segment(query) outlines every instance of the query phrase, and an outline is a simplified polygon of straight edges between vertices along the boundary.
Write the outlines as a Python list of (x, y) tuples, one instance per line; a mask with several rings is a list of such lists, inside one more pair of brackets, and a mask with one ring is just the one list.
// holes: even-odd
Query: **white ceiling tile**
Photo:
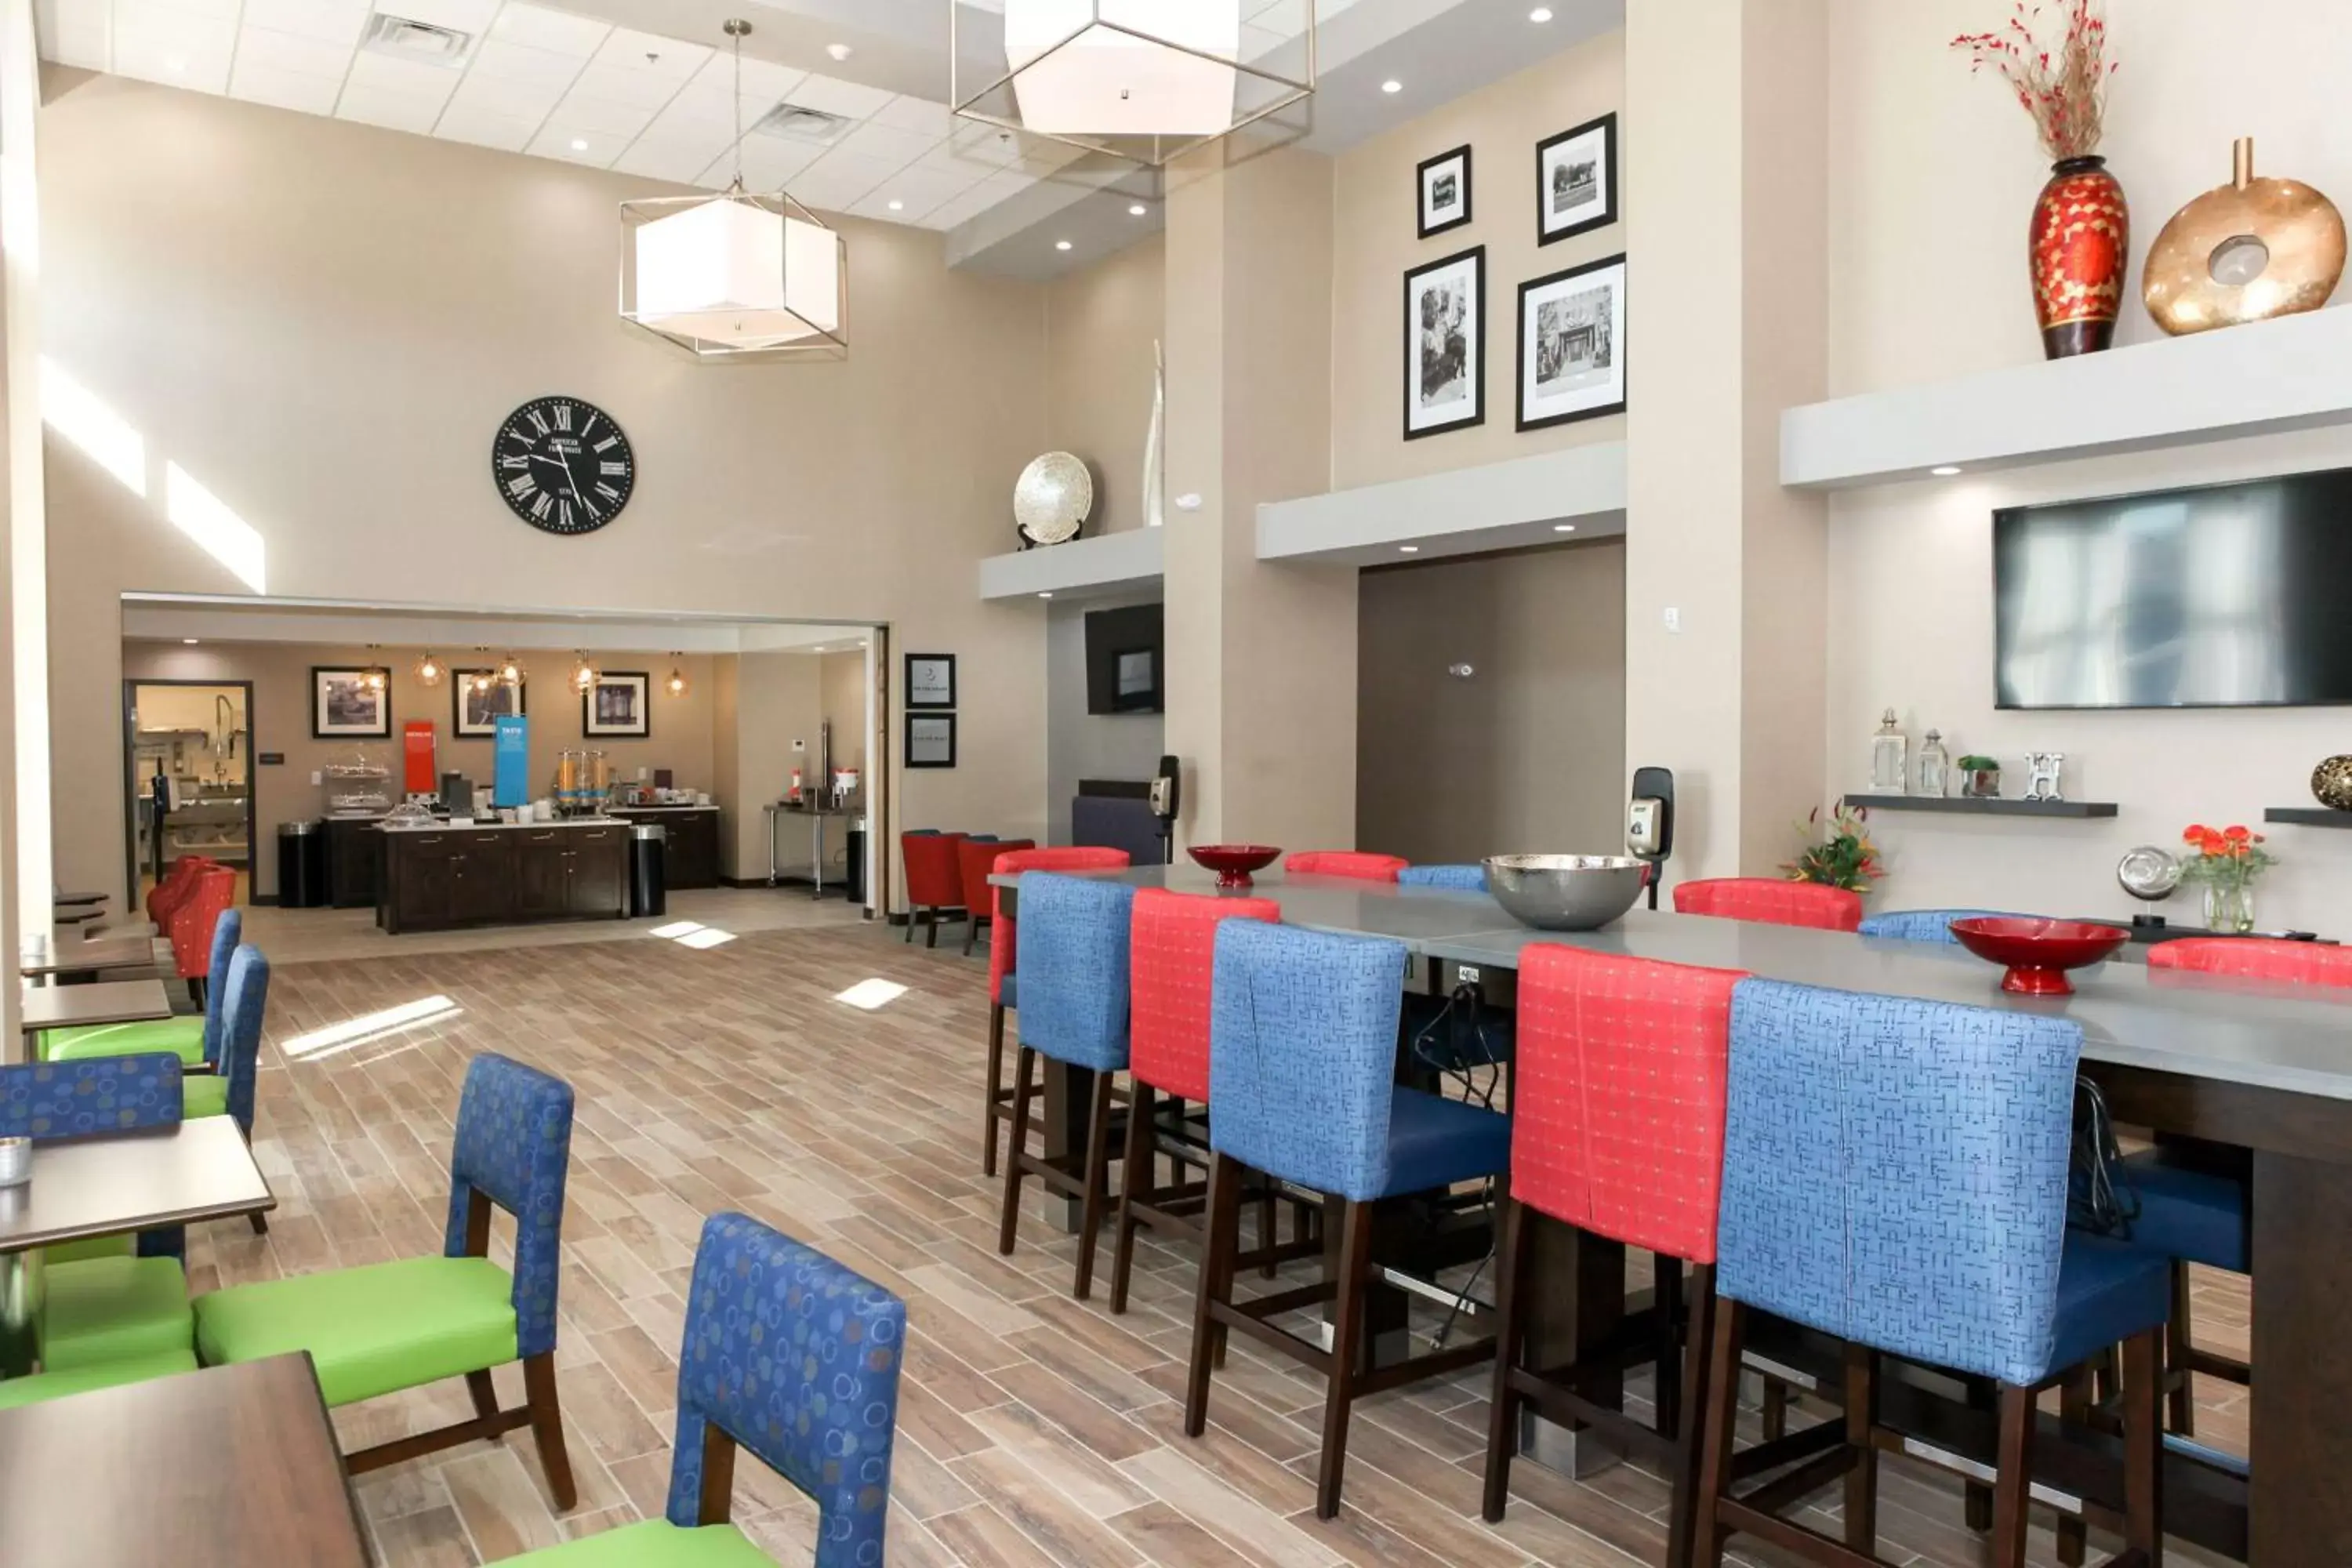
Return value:
[(598, 58), (579, 73), (574, 90), (606, 100), (632, 105), (651, 111), (662, 108), (678, 94), (681, 79), (658, 71), (615, 65)]
[[(754, 191), (772, 191), (793, 184), (822, 152), (820, 148), (779, 138), (754, 136), (746, 138), (742, 150), (742, 176), (747, 187)], [(705, 172), (700, 183), (723, 188), (734, 176), (734, 157), (730, 150), (722, 153)]]
[[(747, 58), (741, 61), (740, 93), (747, 100), (759, 100), (770, 103), (787, 96), (809, 73), (771, 61)], [(690, 90), (713, 94), (723, 100), (735, 80), (735, 61), (730, 52), (716, 51), (691, 79)]]
[(286, 70), (239, 58), (230, 79), (229, 94), (236, 99), (312, 114), (323, 115), (332, 112), (342, 86), (339, 78), (307, 72)]
[(453, 102), (436, 125), (435, 134), (441, 139), (460, 141), (507, 151), (521, 151), (538, 131), (539, 121), (534, 118), (519, 118), (468, 107), (462, 107)]
[(711, 149), (700, 142), (682, 142), (661, 140), (649, 135), (637, 139), (612, 166), (617, 171), (679, 184), (695, 184), (712, 162)]
[(583, 58), (593, 54), (613, 30), (609, 24), (536, 5), (510, 3), (505, 6), (488, 30), (491, 39)]
[(845, 210), (897, 171), (885, 162), (861, 157), (836, 150), (827, 153), (788, 182), (791, 194), (809, 206), (829, 210)]
[(530, 120), (534, 131), (564, 96), (561, 89), (509, 79), (488, 78), (468, 73), (450, 100), (450, 110)]
[(346, 85), (334, 110), (338, 118), (405, 132), (430, 133), (445, 108), (447, 94), (418, 94), (352, 84)]
[(632, 105), (617, 103), (575, 91), (563, 98), (549, 115), (549, 126), (583, 134), (623, 138), (623, 146), (646, 130), (652, 117), (650, 110)]
[(893, 95), (882, 90), (811, 72), (791, 93), (789, 100), (801, 106), (862, 120), (877, 112), (889, 102)]
[(352, 63), (352, 48), (312, 37), (247, 25), (237, 37), (236, 64), (240, 71), (248, 64), (280, 72), (291, 72), (328, 78), (339, 84)]
[(194, 90), (225, 93), (234, 48), (235, 31), (227, 23), (206, 22), (177, 26), (147, 24), (125, 28), (118, 22), (112, 67), (118, 73)]
[(459, 71), (450, 67), (391, 57), (362, 49), (355, 55), (347, 80), (350, 85), (427, 97), (445, 101), (462, 78)]
[(193, 20), (236, 24), (240, 11), (240, 0), (116, 0), (118, 26), (143, 26), (160, 19)]
[(376, 8), (412, 20), (462, 32), (478, 38), (488, 27), (499, 7), (499, 0), (380, 0)]
[[(706, 98), (690, 98), (683, 92), (656, 114), (646, 133), (677, 142), (709, 140), (714, 148), (735, 139), (737, 122), (723, 99), (715, 102)], [(756, 118), (747, 112), (741, 122), (747, 129)]]
[(583, 61), (576, 57), (509, 43), (492, 37), (478, 46), (467, 75), (522, 82), (560, 92), (569, 88), (582, 72)]
[(842, 151), (902, 169), (940, 144), (939, 139), (868, 121), (849, 131), (835, 143)]
[(356, 46), (364, 30), (372, 8), (369, 0), (246, 0), (241, 20), (247, 28), (265, 28), (343, 46), (346, 49)]
[(943, 229), (955, 227), (993, 206), (999, 198), (981, 185), (952, 198), (928, 213), (919, 220), (920, 226)]
[(614, 30), (593, 57), (596, 64), (652, 70), (683, 82), (702, 68), (713, 51), (707, 47), (620, 27)]
[(917, 166), (906, 168), (882, 181), (870, 195), (879, 203), (897, 198), (905, 204), (901, 213), (887, 215), (899, 221), (915, 221), (940, 205), (975, 188), (977, 183), (950, 174)]
[(625, 134), (612, 134), (570, 128), (560, 129), (551, 124), (541, 130), (526, 150), (536, 155), (606, 168), (628, 148), (633, 136)]
[(86, 69), (105, 70), (110, 64), (111, 12), (103, 5), (92, 5), (87, 0), (39, 0), (37, 8), (37, 31), (45, 58)]
[(895, 98), (870, 117), (875, 122), (898, 130), (919, 133), (936, 141), (949, 135), (956, 123), (954, 116), (947, 105), (908, 96)]

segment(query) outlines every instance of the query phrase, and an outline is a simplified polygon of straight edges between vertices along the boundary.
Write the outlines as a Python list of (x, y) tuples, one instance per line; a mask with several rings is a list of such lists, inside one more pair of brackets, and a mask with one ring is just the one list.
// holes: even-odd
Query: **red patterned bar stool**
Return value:
[(1331, 876), (1376, 882), (1395, 883), (1411, 862), (1400, 858), (1376, 853), (1351, 851), (1295, 851), (1284, 858), (1283, 868), (1287, 874)]
[(1849, 932), (1857, 931), (1863, 920), (1863, 900), (1858, 893), (1821, 884), (1767, 878), (1727, 878), (1682, 882), (1673, 891), (1675, 912)]
[(961, 902), (968, 915), (963, 954), (970, 957), (982, 926), (994, 930), (995, 890), (988, 881), (1000, 855), (1034, 848), (1034, 841), (1027, 838), (1001, 839), (966, 838), (959, 848)]
[[(989, 889), (992, 906), (986, 1095), (983, 1126), (983, 1172), (991, 1177), (998, 1173), (998, 1124), (1013, 1121), (1013, 1094), (1003, 1082), (1003, 1043), (1005, 1014), (1017, 1008), (1016, 969), (1017, 921), (1003, 912), (1002, 889)], [(1128, 851), (1097, 847), (1025, 847), (999, 854), (993, 864), (993, 874), (1014, 875), (1029, 870), (1070, 871), (1126, 869), (1131, 862)]]

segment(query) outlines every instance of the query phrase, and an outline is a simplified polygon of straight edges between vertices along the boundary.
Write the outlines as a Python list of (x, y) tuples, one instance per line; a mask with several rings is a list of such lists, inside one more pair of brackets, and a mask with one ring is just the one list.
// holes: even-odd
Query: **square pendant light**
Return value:
[(636, 200), (622, 203), (624, 235), (620, 311), (624, 318), (704, 358), (842, 359), (847, 353), (846, 268), (842, 237), (788, 195), (751, 195), (738, 186), (717, 195)]
[(1249, 0), (1246, 24), (1244, 0), (951, 0), (951, 98), (958, 115), (1150, 165), (1161, 164), (1306, 99), (1315, 89), (1314, 0)]

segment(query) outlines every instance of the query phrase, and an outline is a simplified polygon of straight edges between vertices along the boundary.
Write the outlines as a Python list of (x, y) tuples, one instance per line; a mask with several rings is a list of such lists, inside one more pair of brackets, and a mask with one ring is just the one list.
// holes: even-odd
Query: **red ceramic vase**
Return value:
[(2097, 155), (2059, 161), (2034, 205), (2030, 242), (2030, 259), (2035, 304), (2047, 359), (2103, 351), (2110, 346), (2119, 311), (2129, 252), (2127, 205), (2121, 186)]

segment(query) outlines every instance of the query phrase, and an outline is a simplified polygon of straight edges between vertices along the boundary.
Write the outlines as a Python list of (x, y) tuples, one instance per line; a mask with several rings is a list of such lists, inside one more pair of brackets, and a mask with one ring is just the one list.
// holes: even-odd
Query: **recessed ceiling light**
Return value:
[(1955, 477), (1963, 471), (1958, 466), (1949, 465), (1934, 467), (1930, 471), (1934, 477)]
[(1392, 79), (1381, 82), (1381, 90), (1384, 93), (1392, 95), (1402, 92), (1403, 84), (1399, 80)]
[(194, 637), (185, 637), (182, 639), (184, 646), (198, 646), (200, 639)]
[(827, 45), (825, 51), (830, 58), (837, 62), (846, 61), (854, 52), (852, 47), (840, 43), (835, 43)]
[(570, 145), (572, 150), (575, 152), (584, 152), (588, 150), (589, 144), (587, 140), (576, 138), (571, 141)]
[(1528, 19), (1533, 23), (1539, 24), (1547, 23), (1553, 19), (1553, 12), (1549, 6), (1539, 6), (1530, 11)]
[(895, 211), (903, 211), (905, 203), (901, 199), (891, 199), (887, 203), (888, 210)]
[(1062, 252), (1067, 252), (1073, 249), (1073, 243), (1066, 239), (1055, 241), (1055, 250)]
[(1399, 547), (1401, 552), (1409, 554), (1419, 552), (1420, 547), (1416, 545), (1406, 544)]
[(1570, 523), (1553, 525), (1553, 531), (1560, 533), (1571, 533), (1576, 531), (1576, 525)]
[(1040, 591), (1037, 595), (1040, 599), (1053, 599), (1054, 594), (1050, 591)]
[(1146, 216), (1149, 209), (1144, 204), (1137, 203), (1130, 205), (1128, 210), (1130, 216)]

